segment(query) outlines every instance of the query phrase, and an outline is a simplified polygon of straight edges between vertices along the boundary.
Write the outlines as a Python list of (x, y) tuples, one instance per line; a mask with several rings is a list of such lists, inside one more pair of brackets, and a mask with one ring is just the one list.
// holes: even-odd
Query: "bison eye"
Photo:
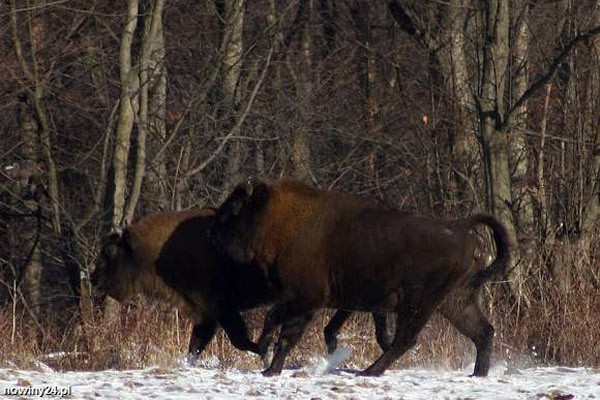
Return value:
[(242, 202), (240, 201), (235, 201), (232, 205), (232, 214), (235, 216), (239, 215), (240, 211), (242, 208)]
[(117, 257), (117, 245), (115, 244), (106, 244), (102, 250), (102, 255), (104, 259), (108, 261), (112, 260)]

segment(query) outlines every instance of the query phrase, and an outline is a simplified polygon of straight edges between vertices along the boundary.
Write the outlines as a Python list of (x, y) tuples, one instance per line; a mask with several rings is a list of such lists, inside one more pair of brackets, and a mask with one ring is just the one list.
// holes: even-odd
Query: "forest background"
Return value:
[[(496, 329), (496, 356), (513, 363), (600, 365), (600, 281), (598, 230), (600, 208), (600, 0), (527, 1), (523, 0), (293, 0), (219, 0), (209, 1), (129, 0), (125, 2), (92, 0), (10, 0), (0, 5), (0, 196), (0, 363), (29, 364), (42, 360), (64, 368), (134, 367), (154, 363), (170, 363), (184, 352), (190, 324), (169, 307), (139, 298), (123, 305), (97, 301), (89, 282), (103, 233), (150, 213), (219, 204), (238, 181), (248, 176), (271, 179), (292, 176), (318, 187), (372, 197), (389, 207), (447, 218), (459, 218), (477, 211), (491, 211), (505, 223), (516, 246), (507, 279), (486, 286), (484, 303)], [(398, 363), (458, 366), (472, 360), (472, 347), (437, 317), (422, 333), (418, 346)], [(365, 365), (377, 350), (368, 316), (356, 315), (343, 339), (355, 352), (350, 362)], [(258, 360), (232, 349), (222, 334), (208, 350), (226, 365), (256, 364)], [(320, 331), (329, 313), (323, 313), (294, 353), (297, 360), (324, 349)], [(258, 330), (262, 318), (260, 310), (248, 314), (249, 325)]]

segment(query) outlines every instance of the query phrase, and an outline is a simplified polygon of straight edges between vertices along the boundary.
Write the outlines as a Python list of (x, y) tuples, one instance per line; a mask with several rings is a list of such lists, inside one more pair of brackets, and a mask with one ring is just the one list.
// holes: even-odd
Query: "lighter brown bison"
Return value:
[[(248, 337), (247, 328), (238, 312), (265, 304), (271, 300), (272, 294), (263, 275), (257, 269), (246, 266), (240, 267), (215, 251), (207, 238), (207, 229), (214, 217), (215, 211), (209, 208), (200, 210), (162, 213), (148, 216), (118, 232), (109, 233), (103, 240), (99, 261), (92, 277), (93, 285), (120, 302), (137, 293), (165, 301), (176, 307), (194, 323), (189, 344), (189, 361), (193, 363), (214, 336), (217, 325), (221, 325), (236, 348), (258, 353), (259, 349)], [(375, 319), (378, 340), (382, 347), (387, 346), (390, 340), (384, 329), (383, 315), (377, 315)], [(335, 337), (340, 327), (327, 326), (326, 332)]]
[[(491, 215), (477, 214), (463, 220), (445, 221), (386, 209), (365, 200), (335, 192), (319, 190), (291, 179), (269, 183), (251, 181), (238, 185), (219, 209), (211, 233), (216, 246), (238, 263), (251, 263), (259, 267), (277, 292), (277, 301), (267, 314), (259, 343), (261, 349), (270, 342), (274, 329), (282, 325), (273, 361), (263, 374), (268, 376), (280, 373), (286, 356), (299, 339), (315, 312), (325, 306), (344, 310), (395, 313), (398, 321), (392, 343), (374, 363), (361, 373), (365, 375), (380, 375), (415, 343), (418, 334), (433, 312), (453, 289), (461, 304), (448, 311), (448, 317), (460, 331), (475, 341), (477, 352), (474, 375), (484, 376), (488, 373), (493, 333), (493, 328), (481, 311), (477, 300), (478, 288), (494, 274), (504, 272), (509, 259), (509, 240), (504, 226)], [(476, 239), (472, 231), (477, 224), (484, 224), (492, 228), (498, 255), (489, 267), (479, 270), (473, 262)]]
[(112, 233), (105, 237), (98, 264), (92, 278), (94, 285), (118, 301), (122, 301), (134, 294), (138, 293), (165, 300), (176, 307), (194, 323), (189, 346), (190, 361), (194, 361), (211, 340), (218, 325), (222, 326), (234, 346), (239, 349), (259, 353), (257, 346), (248, 337), (247, 328), (238, 311), (254, 307), (268, 301), (271, 295), (264, 278), (255, 268), (240, 268), (215, 252), (207, 238), (206, 232), (215, 213), (213, 208), (192, 211), (160, 213), (146, 217), (118, 232)]

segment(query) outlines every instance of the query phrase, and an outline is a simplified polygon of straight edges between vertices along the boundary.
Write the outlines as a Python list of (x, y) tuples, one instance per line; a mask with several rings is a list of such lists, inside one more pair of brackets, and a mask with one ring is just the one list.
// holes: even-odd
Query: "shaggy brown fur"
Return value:
[(271, 297), (263, 276), (254, 268), (245, 266), (242, 270), (214, 251), (207, 238), (207, 231), (215, 213), (212, 208), (192, 211), (163, 213), (149, 216), (127, 227), (121, 232), (111, 233), (105, 237), (99, 262), (92, 278), (93, 283), (102, 291), (121, 302), (137, 292), (170, 302), (194, 322), (189, 348), (190, 361), (194, 361), (214, 336), (217, 324), (222, 326), (235, 347), (258, 353), (258, 348), (248, 337), (246, 326), (238, 311), (262, 304)]
[[(455, 289), (462, 305), (448, 309), (447, 316), (460, 331), (471, 338), (477, 346), (477, 356), (474, 374), (480, 376), (488, 373), (493, 329), (477, 305), (477, 288), (494, 273), (503, 272), (509, 259), (509, 240), (504, 227), (492, 216), (480, 214), (458, 221), (445, 221), (384, 209), (368, 201), (334, 192), (318, 190), (296, 181), (284, 180), (272, 183), (250, 182), (238, 186), (219, 209), (211, 233), (218, 248), (239, 263), (252, 263), (260, 268), (278, 293), (278, 300), (268, 312), (259, 344), (262, 350), (270, 341), (275, 327), (282, 325), (274, 359), (264, 375), (280, 374), (286, 356), (299, 339), (315, 311), (323, 307), (383, 313), (394, 312), (399, 320), (391, 346), (362, 374), (379, 375), (414, 344), (418, 333), (448, 293)], [(480, 270), (472, 263), (476, 240), (471, 230), (478, 224), (488, 225), (493, 231), (498, 253), (496, 260), (487, 268)]]
[[(456, 310), (462, 309), (472, 304), (478, 307), (480, 291), (480, 285), (460, 285), (453, 289), (443, 300), (436, 310), (441, 315), (473, 341), (479, 351), (485, 344), (485, 338), (481, 339), (474, 328), (469, 329), (471, 316), (456, 315)], [(392, 314), (373, 313), (377, 341), (381, 349), (385, 351), (391, 345), (394, 335), (394, 319)], [(334, 315), (325, 328), (324, 335), (328, 353), (333, 353), (337, 348), (337, 337), (343, 325), (350, 317), (353, 312), (346, 310), (339, 310)], [(479, 248), (473, 256), (473, 263), (477, 268), (484, 265), (483, 255)], [(478, 243), (480, 247), (483, 247), (483, 243)], [(491, 338), (488, 345), (491, 346)]]
[[(272, 295), (262, 274), (254, 268), (246, 266), (241, 267), (215, 252), (207, 238), (207, 228), (212, 222), (215, 212), (214, 208), (190, 211), (161, 213), (148, 216), (127, 227), (123, 231), (110, 233), (103, 240), (101, 255), (92, 280), (99, 290), (121, 302), (138, 293), (164, 301), (177, 308), (194, 323), (189, 344), (189, 360), (193, 363), (213, 337), (218, 323), (222, 325), (234, 345), (241, 350), (258, 351), (256, 345), (249, 340), (246, 327), (237, 311), (253, 308), (270, 301)], [(382, 347), (388, 345), (390, 340), (383, 330), (384, 325), (379, 323), (376, 328), (378, 340)], [(334, 338), (341, 327), (327, 326), (325, 331)]]

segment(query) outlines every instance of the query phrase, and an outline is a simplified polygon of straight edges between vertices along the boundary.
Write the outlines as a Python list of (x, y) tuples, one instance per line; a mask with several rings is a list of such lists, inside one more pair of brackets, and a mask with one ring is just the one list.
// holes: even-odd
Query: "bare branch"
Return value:
[(571, 40), (554, 59), (546, 73), (541, 76), (534, 82), (531, 85), (515, 103), (505, 115), (504, 120), (499, 128), (501, 130), (505, 131), (510, 129), (515, 112), (530, 98), (548, 83), (552, 80), (560, 67), (565, 60), (570, 54), (576, 45), (600, 33), (600, 25), (594, 28), (585, 32), (580, 33)]
[(221, 139), (221, 142), (215, 151), (203, 162), (199, 165), (189, 170), (185, 175), (186, 179), (200, 172), (206, 168), (223, 150), (228, 141), (236, 134), (247, 116), (253, 104), (258, 91), (261, 87), (270, 65), (273, 52), (273, 46), (270, 47), (266, 62), (260, 77), (254, 87), (247, 104), (246, 107), (234, 126), (227, 135)]

